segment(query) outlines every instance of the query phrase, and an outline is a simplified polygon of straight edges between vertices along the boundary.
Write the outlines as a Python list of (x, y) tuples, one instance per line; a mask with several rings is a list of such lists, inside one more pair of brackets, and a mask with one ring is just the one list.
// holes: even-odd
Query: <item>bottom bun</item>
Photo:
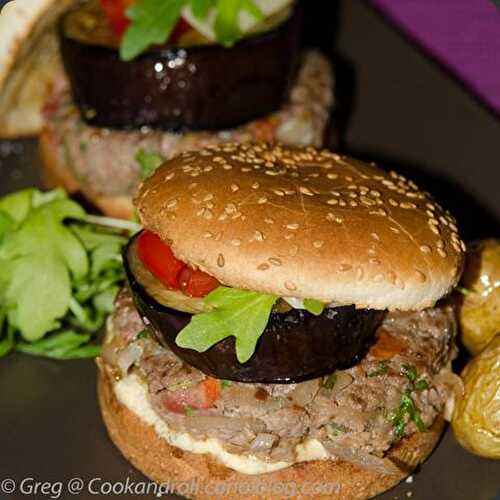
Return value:
[[(178, 492), (196, 499), (208, 499), (218, 497), (232, 499), (240, 498), (257, 499), (284, 498), (289, 486), (294, 486), (293, 498), (341, 499), (345, 500), (370, 498), (393, 487), (406, 477), (429, 456), (438, 441), (444, 426), (444, 421), (441, 416), (427, 432), (414, 434), (402, 440), (389, 451), (388, 456), (402, 471), (397, 475), (386, 475), (370, 471), (346, 462), (335, 460), (322, 460), (297, 463), (287, 468), (266, 474), (248, 475), (233, 470), (219, 463), (211, 455), (190, 453), (172, 446), (158, 435), (152, 426), (145, 423), (141, 418), (119, 402), (115, 395), (112, 380), (102, 363), (98, 362), (99, 367), (98, 386), (99, 401), (103, 418), (111, 439), (127, 460), (149, 478), (159, 483), (172, 485), (180, 481), (187, 486), (187, 494), (179, 487)], [(321, 485), (332, 486), (327, 492), (321, 489)], [(241, 489), (235, 492), (235, 485), (242, 485)], [(188, 483), (196, 486), (190, 490)], [(318, 484), (320, 489), (313, 490)], [(242, 491), (250, 492), (246, 496)]]
[(81, 185), (58, 152), (60, 150), (52, 144), (50, 134), (44, 129), (39, 137), (39, 150), (43, 168), (43, 175), (44, 183), (47, 188), (52, 188), (61, 187), (70, 194), (74, 194), (81, 192), (87, 200), (107, 216), (125, 219), (132, 219), (135, 213), (133, 203), (131, 198), (126, 196), (105, 196), (94, 193), (87, 190), (83, 191)]

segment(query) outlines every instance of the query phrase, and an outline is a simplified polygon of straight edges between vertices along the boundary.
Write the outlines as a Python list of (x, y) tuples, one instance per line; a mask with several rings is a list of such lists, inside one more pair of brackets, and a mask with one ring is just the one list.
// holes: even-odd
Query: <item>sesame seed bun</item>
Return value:
[(220, 147), (184, 154), (164, 164), (140, 186), (135, 202), (143, 225), (168, 243), (178, 257), (210, 274), (226, 285), (285, 296), (315, 299), (366, 308), (416, 310), (431, 306), (455, 286), (462, 271), (465, 246), (458, 236), (455, 220), (412, 182), (393, 172), (389, 173), (360, 161), (313, 148), (299, 149), (279, 146), (230, 144)]
[[(161, 484), (195, 481), (197, 486), (197, 493), (188, 496), (197, 500), (214, 498), (213, 494), (203, 494), (204, 486), (218, 484), (226, 487), (230, 494), (222, 496), (229, 500), (243, 497), (237, 491), (232, 493), (231, 485), (244, 484), (248, 492), (255, 491), (260, 494), (244, 495), (246, 500), (280, 498), (284, 495), (273, 495), (268, 492), (281, 491), (273, 486), (295, 483), (298, 488), (302, 485), (307, 486), (313, 483), (331, 484), (336, 487), (326, 495), (313, 495), (317, 499), (331, 499), (354, 500), (370, 498), (393, 487), (406, 477), (429, 456), (439, 439), (444, 426), (444, 419), (440, 416), (426, 432), (418, 432), (402, 440), (390, 449), (387, 455), (400, 469), (399, 474), (387, 475), (370, 471), (339, 460), (323, 460), (299, 463), (284, 469), (264, 474), (248, 475), (231, 469), (223, 465), (210, 455), (188, 452), (172, 446), (157, 434), (153, 426), (146, 423), (139, 414), (132, 412), (118, 400), (113, 389), (114, 384), (103, 363), (98, 361), (99, 368), (98, 383), (99, 403), (103, 419), (111, 439), (121, 452), (125, 458), (149, 478)], [(312, 498), (312, 495), (298, 495), (292, 498)], [(258, 488), (264, 483), (269, 487), (266, 491)]]
[(48, 95), (54, 74), (58, 72), (61, 65), (55, 28), (56, 21), (64, 10), (76, 2), (74, 0), (13, 0), (5, 5), (0, 13), (0, 31), (1, 35), (0, 52), (0, 138), (7, 138), (37, 134), (43, 126), (42, 109)]

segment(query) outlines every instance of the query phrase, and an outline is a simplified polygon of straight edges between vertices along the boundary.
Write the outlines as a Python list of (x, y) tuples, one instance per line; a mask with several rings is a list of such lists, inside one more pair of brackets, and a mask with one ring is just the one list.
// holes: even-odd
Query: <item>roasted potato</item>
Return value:
[(498, 332), (500, 334), (500, 239), (488, 239), (472, 243), (468, 249), (464, 274), (461, 282), (463, 295), (459, 309), (459, 317), (462, 334), (462, 342), (471, 354), (478, 354)]
[(452, 425), (455, 436), (461, 445), (472, 453), (489, 458), (500, 459), (500, 335), (496, 335), (481, 353), (470, 361), (461, 375), (464, 383), (464, 394), (462, 399), (457, 403), (453, 414)]

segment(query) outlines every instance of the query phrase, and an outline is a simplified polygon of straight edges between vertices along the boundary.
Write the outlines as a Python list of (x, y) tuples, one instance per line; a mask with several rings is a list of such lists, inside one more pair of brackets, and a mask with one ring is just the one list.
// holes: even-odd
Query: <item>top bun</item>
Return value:
[(313, 148), (301, 149), (261, 144), (227, 145), (184, 154), (166, 163), (141, 185), (135, 202), (143, 225), (169, 244), (179, 258), (212, 275), (225, 285), (292, 297), (309, 298), (340, 304), (354, 304), (360, 308), (416, 310), (431, 306), (456, 285), (462, 270), (465, 246), (458, 236), (455, 219), (412, 182), (394, 172), (389, 173), (357, 160)]
[(6, 138), (37, 134), (43, 126), (42, 109), (48, 95), (51, 83), (61, 67), (55, 26), (62, 12), (77, 2), (77, 0), (14, 0), (5, 4), (0, 13), (0, 138)]

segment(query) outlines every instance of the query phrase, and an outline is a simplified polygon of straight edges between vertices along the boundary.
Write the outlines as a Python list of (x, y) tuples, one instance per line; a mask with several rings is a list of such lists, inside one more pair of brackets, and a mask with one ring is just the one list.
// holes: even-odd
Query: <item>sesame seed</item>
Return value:
[(241, 244), (241, 240), (237, 239), (233, 239), (231, 242), (232, 245), (235, 246), (240, 246)]
[(267, 203), (268, 199), (266, 196), (265, 196), (258, 198), (258, 204), (263, 204)]
[(213, 199), (214, 198), (213, 194), (210, 193), (210, 194), (205, 195), (203, 199), (203, 201), (209, 201)]
[(460, 241), (460, 246), (463, 252), (467, 251), (466, 250), (466, 246), (465, 244), (461, 239)]
[(274, 224), (274, 220), (271, 218), (265, 218), (264, 221), (267, 224)]
[(295, 234), (293, 233), (288, 233), (283, 237), (287, 240), (290, 240), (295, 238)]
[(258, 271), (259, 270), (268, 270), (270, 266), (266, 263), (264, 263), (257, 266)]
[(441, 249), (444, 249), (445, 248), (445, 244), (443, 240), (438, 240), (436, 244), (437, 247)]
[(217, 260), (217, 265), (222, 268), (225, 264), (225, 260), (223, 255), (221, 254), (219, 254)]
[(369, 261), (371, 264), (378, 265), (382, 264), (381, 263), (381, 261), (379, 259), (375, 258), (370, 258)]
[(209, 220), (213, 218), (213, 213), (210, 209), (206, 208), (205, 208), (203, 209), (202, 210), (202, 214), (205, 219)]
[(390, 197), (388, 201), (391, 206), (397, 206), (399, 205), (397, 201), (392, 198), (391, 199)]
[(273, 189), (273, 193), (279, 196), (285, 196), (285, 192), (283, 190), (279, 189)]
[(236, 192), (240, 189), (238, 185), (236, 184), (232, 184), (231, 186), (231, 190), (232, 192)]
[(177, 199), (173, 199), (169, 201), (166, 206), (169, 209), (175, 207), (177, 205), (178, 201)]
[(430, 227), (431, 231), (437, 235), (441, 234), (440, 233), (440, 231), (438, 227), (434, 225), (430, 225)]
[(368, 206), (372, 206), (376, 204), (375, 200), (374, 200), (371, 198), (365, 196), (361, 196), (360, 199), (360, 200), (363, 204)]
[(371, 233), (372, 240), (373, 239), (377, 241), (381, 240), (380, 239), (379, 235), (376, 233)]
[(174, 178), (175, 174), (176, 173), (172, 172), (165, 176), (165, 181), (169, 181)]
[(251, 187), (254, 189), (259, 189), (260, 187), (260, 183), (258, 182), (254, 182)]
[(308, 196), (314, 196), (314, 193), (308, 188), (304, 186), (300, 186), (299, 189), (300, 193), (301, 193)]
[(285, 288), (290, 291), (294, 291), (297, 289), (296, 284), (290, 281), (286, 281), (284, 284)]
[(328, 179), (334, 180), (338, 178), (338, 174), (332, 173), (328, 173), (327, 176)]
[(369, 212), (370, 215), (374, 215), (387, 216), (387, 211), (385, 209), (381, 208), (380, 209), (374, 210)]
[(350, 206), (355, 207), (359, 206), (358, 205), (358, 203), (356, 201), (352, 200), (349, 202)]
[(337, 205), (339, 202), (340, 201), (334, 198), (331, 199), (327, 200), (327, 204), (332, 205)]
[(279, 266), (278, 267), (282, 265), (282, 260), (276, 257), (271, 257), (269, 260), (270, 263), (275, 266)]
[(417, 280), (422, 283), (423, 283), (427, 280), (426, 276), (422, 271), (416, 270), (415, 275), (416, 273)]
[(401, 208), (406, 209), (416, 209), (417, 207), (414, 203), (410, 202), (401, 202), (400, 205)]
[(421, 252), (426, 254), (431, 253), (432, 249), (429, 245), (421, 245), (420, 248)]
[(378, 274), (374, 276), (373, 281), (375, 282), (379, 282), (383, 280), (384, 279), (384, 275), (382, 274)]
[(286, 227), (287, 228), (291, 230), (295, 230), (299, 228), (299, 224), (297, 223), (289, 223), (291, 224), (287, 224)]
[(340, 264), (339, 268), (338, 268), (340, 272), (345, 272), (350, 270), (351, 268), (352, 270), (352, 266), (348, 264)]
[(322, 247), (324, 245), (324, 241), (318, 240), (313, 242), (313, 246), (318, 249)]
[(255, 231), (253, 236), (253, 240), (258, 241), (264, 241), (265, 239), (265, 235), (260, 231)]
[(441, 257), (446, 258), (448, 255), (446, 251), (441, 248), (438, 248), (438, 253)]
[(205, 232), (203, 235), (204, 238), (209, 239), (213, 237), (213, 234), (210, 232)]

